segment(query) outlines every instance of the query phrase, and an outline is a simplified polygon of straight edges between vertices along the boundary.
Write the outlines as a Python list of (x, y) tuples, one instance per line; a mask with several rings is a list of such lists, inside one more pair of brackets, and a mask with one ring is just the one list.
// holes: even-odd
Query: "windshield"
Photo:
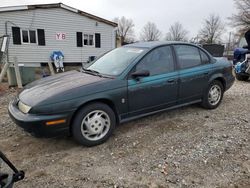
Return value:
[(95, 61), (94, 63), (88, 66), (88, 64), (85, 68), (85, 69), (95, 71), (101, 74), (103, 74), (113, 76), (117, 76), (121, 74), (132, 62), (132, 61), (140, 55), (146, 49), (140, 48), (134, 48), (122, 47), (113, 50), (103, 56)]

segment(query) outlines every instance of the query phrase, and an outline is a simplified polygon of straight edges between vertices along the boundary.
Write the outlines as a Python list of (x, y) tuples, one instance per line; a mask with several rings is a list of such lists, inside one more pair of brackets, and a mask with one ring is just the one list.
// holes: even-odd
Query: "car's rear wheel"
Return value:
[(213, 109), (217, 108), (220, 104), (222, 100), (224, 92), (224, 90), (223, 86), (221, 82), (217, 80), (213, 80), (215, 81), (211, 82), (204, 95), (202, 103), (202, 106), (207, 109)]
[(107, 140), (109, 138), (113, 131), (115, 127), (116, 121), (115, 115), (113, 111), (108, 105), (101, 103), (93, 103), (84, 107), (78, 111), (73, 122), (72, 129), (72, 134), (76, 141), (83, 145), (88, 146), (93, 146), (101, 144)]

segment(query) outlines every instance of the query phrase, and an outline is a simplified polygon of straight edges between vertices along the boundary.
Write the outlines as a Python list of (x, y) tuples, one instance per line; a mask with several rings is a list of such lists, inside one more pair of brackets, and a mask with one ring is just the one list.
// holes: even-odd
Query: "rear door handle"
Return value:
[(209, 73), (210, 72), (205, 72), (204, 75), (208, 75)]

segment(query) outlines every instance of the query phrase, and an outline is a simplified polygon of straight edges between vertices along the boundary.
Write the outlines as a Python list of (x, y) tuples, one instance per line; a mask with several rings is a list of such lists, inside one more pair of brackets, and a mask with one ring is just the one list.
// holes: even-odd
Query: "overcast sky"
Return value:
[[(164, 37), (167, 32), (170, 25), (177, 21), (183, 24), (184, 28), (188, 30), (190, 38), (196, 36), (201, 26), (204, 18), (208, 17), (212, 13), (218, 14), (225, 22), (229, 22), (227, 18), (231, 16), (235, 12), (234, 1), (232, 0), (61, 0), (60, 2), (73, 7), (104, 18), (106, 19), (113, 20), (114, 17), (119, 17), (124, 16), (133, 19), (135, 24), (135, 30), (138, 37), (140, 31), (145, 24), (149, 21), (156, 23), (158, 28), (160, 29)], [(51, 3), (60, 1), (50, 0), (0, 0), (0, 6), (24, 5), (28, 4)], [(229, 32), (233, 29), (227, 27), (226, 31)]]

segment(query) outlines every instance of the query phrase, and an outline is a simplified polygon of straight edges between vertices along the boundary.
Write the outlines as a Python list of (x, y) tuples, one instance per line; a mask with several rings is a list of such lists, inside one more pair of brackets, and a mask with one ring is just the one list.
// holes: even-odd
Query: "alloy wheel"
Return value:
[(214, 106), (218, 104), (220, 101), (222, 93), (221, 87), (218, 85), (213, 85), (210, 89), (208, 95), (208, 102), (212, 105)]
[(96, 110), (87, 114), (83, 119), (81, 125), (81, 132), (84, 137), (88, 140), (93, 141), (97, 141), (103, 138), (108, 132), (110, 128), (111, 123), (110, 118), (107, 113), (101, 110)]

